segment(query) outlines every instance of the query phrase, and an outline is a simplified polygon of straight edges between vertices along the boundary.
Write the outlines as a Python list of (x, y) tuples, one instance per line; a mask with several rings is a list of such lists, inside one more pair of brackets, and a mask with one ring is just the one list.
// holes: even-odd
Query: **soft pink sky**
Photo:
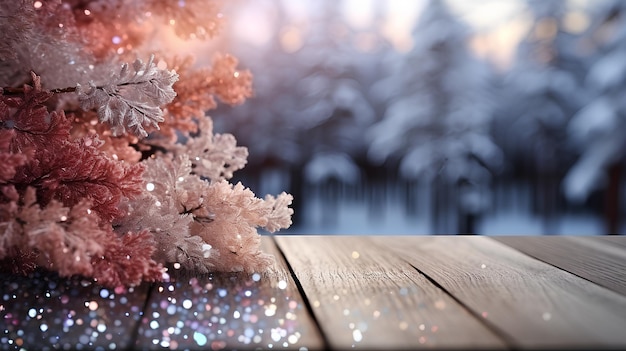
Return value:
[[(532, 19), (524, 10), (522, 0), (447, 0), (452, 10), (464, 21), (474, 28), (477, 34), (469, 43), (471, 48), (480, 56), (490, 60), (503, 69), (508, 67), (518, 42), (529, 30)], [(275, 32), (279, 32), (285, 50), (298, 50), (302, 43), (301, 38), (312, 18), (319, 10), (320, 2), (312, 0), (282, 0), (290, 19), (291, 24), (284, 28), (275, 28), (277, 22), (267, 9), (267, 4), (271, 4), (274, 0), (233, 0), (235, 13), (227, 13), (232, 24), (230, 38), (259, 46), (267, 42)], [(363, 31), (372, 30), (373, 21), (376, 11), (386, 11), (385, 20), (378, 31), (394, 44), (398, 51), (409, 51), (412, 45), (411, 32), (426, 0), (344, 0), (341, 10), (346, 24)], [(580, 30), (586, 27), (586, 15), (580, 9), (590, 1), (602, 0), (567, 0), (571, 6), (571, 10), (567, 17), (567, 25), (573, 30)], [(201, 43), (171, 43), (177, 46), (188, 46), (191, 52), (205, 51), (205, 45)], [(173, 37), (167, 40), (177, 41)]]

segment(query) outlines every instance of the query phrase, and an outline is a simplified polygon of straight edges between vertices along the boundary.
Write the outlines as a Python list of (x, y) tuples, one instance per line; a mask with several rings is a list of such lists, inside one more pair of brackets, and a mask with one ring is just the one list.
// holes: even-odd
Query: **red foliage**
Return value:
[[(32, 72), (32, 86), (0, 88), (0, 267), (24, 274), (38, 266), (55, 271), (61, 276), (84, 275), (108, 286), (128, 286), (162, 279), (164, 268), (151, 257), (175, 261), (185, 254), (191, 265), (202, 269), (255, 270), (269, 265), (269, 256), (259, 252), (258, 225), (272, 231), (291, 223), (287, 197), (259, 199), (240, 185), (234, 187), (224, 180), (216, 185), (200, 178), (227, 179), (246, 163), (247, 149), (237, 146), (232, 135), (214, 135), (206, 111), (216, 108), (218, 101), (234, 105), (252, 96), (251, 72), (238, 69), (238, 61), (230, 55), (217, 55), (209, 69), (193, 69), (190, 60), (168, 62), (168, 68), (178, 70), (180, 74), (156, 67), (152, 58), (146, 66), (140, 60), (112, 75), (108, 72), (119, 62), (131, 60), (154, 45), (144, 45), (154, 17), (162, 20), (182, 38), (207, 38), (216, 34), (223, 20), (216, 2), (203, 0), (176, 2), (151, 0), (135, 1), (50, 0), (37, 2), (18, 0), (0, 5), (0, 26), (6, 34), (0, 52), (6, 86), (24, 82), (24, 68), (31, 67), (43, 73), (52, 91), (43, 90), (40, 78)], [(172, 177), (167, 173), (154, 179), (157, 190), (143, 187), (143, 164), (137, 164), (145, 151), (155, 151), (156, 158), (163, 150), (166, 160), (183, 157), (186, 163), (179, 168), (180, 176)], [(121, 134), (130, 129), (142, 138), (148, 136), (142, 126), (156, 127), (163, 120), (160, 131), (145, 139)], [(186, 144), (176, 144), (181, 134), (190, 138)], [(90, 81), (89, 85), (68, 86), (84, 79)], [(75, 92), (78, 96), (66, 98), (57, 94)], [(189, 154), (193, 154), (195, 170), (192, 174)], [(171, 230), (164, 236), (160, 226)], [(168, 187), (157, 197), (161, 185)], [(72, 111), (78, 103), (83, 111)], [(165, 117), (161, 108), (167, 106)]]
[(176, 71), (180, 78), (174, 85), (177, 95), (171, 103), (167, 105), (167, 112), (164, 116), (164, 122), (160, 125), (161, 133), (167, 136), (175, 136), (177, 132), (197, 132), (197, 126), (192, 119), (203, 117), (207, 111), (215, 109), (217, 105), (216, 97), (224, 103), (235, 105), (243, 103), (245, 99), (252, 96), (252, 74), (246, 70), (237, 69), (238, 62), (235, 57), (228, 55), (216, 55), (213, 60), (212, 68), (193, 69), (193, 60), (190, 56), (184, 59), (176, 57), (168, 60), (168, 67)]
[(45, 104), (53, 94), (42, 89), (39, 77), (33, 74), (33, 86), (25, 86), (21, 95), (0, 95), (0, 160), (3, 166), (0, 170), (0, 254), (0, 268), (8, 268), (12, 271), (26, 273), (37, 265), (56, 270), (63, 276), (79, 274), (96, 278), (103, 284), (112, 286), (137, 284), (143, 280), (161, 279), (162, 267), (150, 258), (155, 249), (151, 233), (146, 231), (136, 234), (130, 233), (120, 236), (113, 231), (110, 221), (124, 214), (117, 206), (123, 197), (131, 197), (141, 192), (143, 165), (132, 165), (113, 159), (99, 149), (100, 141), (97, 136), (87, 136), (74, 140), (70, 136), (71, 122), (62, 111), (50, 113)]
[(38, 190), (38, 198), (41, 205), (46, 205), (50, 200), (55, 199), (62, 202), (66, 206), (71, 207), (83, 199), (89, 198), (93, 205), (92, 209), (97, 212), (101, 218), (109, 221), (122, 215), (118, 207), (119, 203), (123, 196), (132, 197), (140, 192), (139, 187), (142, 182), (141, 177), (143, 170), (143, 165), (127, 165), (112, 160), (102, 154), (96, 147), (97, 139), (86, 138), (75, 142), (65, 141), (59, 149), (38, 149), (35, 155), (35, 159), (20, 170), (13, 181), (21, 186), (35, 186)]
[(13, 139), (13, 133), (14, 132), (0, 129), (0, 165), (3, 165), (0, 168), (0, 185), (7, 182), (15, 176), (16, 169), (26, 163), (28, 158), (32, 156), (32, 149), (25, 153), (12, 153), (9, 148), (11, 140)]
[(110, 222), (103, 222), (94, 211), (91, 211), (92, 205), (88, 200), (82, 200), (72, 208), (64, 207), (60, 202), (53, 200), (45, 207), (41, 207), (37, 202), (34, 188), (28, 187), (20, 201), (0, 205), (0, 269), (7, 270), (17, 273), (27, 273), (37, 266), (56, 271), (63, 277), (78, 275), (94, 278), (102, 284), (113, 287), (120, 285), (134, 285), (144, 280), (153, 281), (162, 277), (162, 267), (151, 259), (155, 247), (151, 233), (147, 231), (136, 234), (128, 233), (121, 236), (114, 232)]
[(113, 136), (111, 132), (108, 124), (99, 123), (96, 111), (85, 111), (79, 110), (73, 112), (67, 117), (73, 119), (72, 128), (70, 131), (70, 140), (77, 140), (89, 136), (93, 137), (97, 136), (101, 141), (101, 145), (97, 148), (115, 160), (122, 160), (134, 164), (141, 160), (142, 155), (139, 150), (142, 146), (138, 144), (139, 140), (135, 135), (127, 135)]
[(106, 242), (105, 252), (101, 258), (94, 260), (94, 278), (101, 284), (113, 287), (122, 286), (137, 285), (143, 281), (157, 281), (162, 279), (163, 273), (163, 266), (157, 263), (151, 258), (156, 248), (153, 236), (148, 230), (144, 230), (138, 233), (127, 233), (120, 237), (113, 238)]
[[(98, 149), (99, 141), (96, 137), (88, 137), (74, 141), (70, 141), (71, 122), (62, 111), (49, 113), (44, 104), (51, 96), (49, 92), (42, 90), (39, 77), (33, 75), (34, 87), (24, 86), (24, 96), (12, 97), (0, 95), (0, 120), (4, 129), (0, 135), (0, 160), (6, 158), (9, 165), (14, 165), (1, 173), (0, 181), (6, 177), (13, 176), (7, 182), (14, 185), (22, 193), (29, 186), (36, 187), (39, 205), (45, 206), (54, 198), (70, 208), (83, 199), (89, 199), (102, 219), (109, 221), (122, 215), (118, 207), (119, 201), (124, 197), (132, 197), (140, 192), (141, 176), (144, 168), (140, 165), (129, 165), (112, 159)], [(2, 152), (1, 146), (7, 143), (6, 139), (10, 139), (8, 152)], [(29, 157), (19, 157), (23, 153)]]
[(51, 147), (50, 142), (55, 143), (66, 139), (69, 132), (70, 123), (63, 114), (49, 113), (47, 108), (44, 103), (51, 98), (53, 94), (41, 88), (40, 78), (33, 74), (33, 86), (24, 85), (24, 95), (12, 96), (0, 95), (0, 120), (2, 128), (14, 131), (14, 137), (11, 141), (11, 151), (15, 153), (20, 153), (24, 151), (24, 148), (35, 147)]
[(9, 272), (7, 273), (26, 275), (34, 271), (38, 266), (36, 262), (38, 255), (31, 250), (25, 250), (13, 247), (8, 250), (9, 251), (7, 258), (0, 260), (0, 272)]

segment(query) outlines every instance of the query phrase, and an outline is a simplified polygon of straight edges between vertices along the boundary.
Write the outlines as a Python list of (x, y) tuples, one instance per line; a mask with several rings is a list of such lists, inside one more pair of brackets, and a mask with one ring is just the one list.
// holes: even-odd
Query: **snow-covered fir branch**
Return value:
[(139, 59), (134, 62), (131, 69), (127, 63), (123, 64), (119, 74), (106, 83), (98, 86), (92, 81), (87, 89), (78, 84), (76, 88), (81, 106), (84, 110), (96, 109), (101, 122), (110, 123), (113, 135), (122, 135), (128, 131), (140, 137), (145, 137), (149, 134), (146, 129), (159, 129), (158, 123), (164, 121), (163, 112), (160, 107), (172, 101), (177, 94), (172, 87), (178, 79), (178, 73), (158, 68), (154, 61), (154, 54), (146, 64)]

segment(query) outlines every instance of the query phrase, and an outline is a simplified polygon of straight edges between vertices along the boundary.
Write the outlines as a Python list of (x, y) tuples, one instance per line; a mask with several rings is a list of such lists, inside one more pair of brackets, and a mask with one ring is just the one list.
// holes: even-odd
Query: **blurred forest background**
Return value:
[[(254, 75), (255, 97), (235, 108), (225, 106), (212, 113), (218, 131), (231, 133), (250, 150), (249, 164), (235, 175), (259, 195), (284, 191), (294, 194), (294, 226), (286, 232), (312, 234), (443, 234), (471, 233), (491, 235), (524, 234), (601, 234), (626, 232), (625, 178), (626, 132), (626, 0), (233, 0), (226, 4), (228, 24), (218, 42), (209, 44), (236, 55)], [(175, 42), (200, 58), (205, 48), (194, 43)]]

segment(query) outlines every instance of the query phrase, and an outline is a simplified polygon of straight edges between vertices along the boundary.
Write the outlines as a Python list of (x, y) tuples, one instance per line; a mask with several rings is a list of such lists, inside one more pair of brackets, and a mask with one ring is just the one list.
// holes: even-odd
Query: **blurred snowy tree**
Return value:
[[(241, 143), (245, 145), (257, 145), (257, 149), (249, 156), (249, 167), (253, 170), (269, 166), (294, 164), (301, 156), (301, 149), (295, 131), (297, 124), (291, 112), (295, 110), (296, 100), (290, 97), (295, 84), (302, 76), (302, 68), (299, 62), (293, 59), (293, 55), (285, 50), (281, 39), (280, 30), (290, 27), (289, 18), (281, 1), (273, 0), (246, 2), (247, 6), (258, 12), (259, 16), (273, 25), (272, 35), (267, 42), (259, 46), (249, 43), (237, 42), (230, 49), (238, 55), (248, 68), (259, 70), (255, 73), (255, 96), (242, 105), (229, 111), (223, 109), (215, 112), (216, 128), (236, 133)], [(276, 138), (267, 138), (268, 135), (281, 135), (280, 141)], [(233, 21), (231, 33), (238, 24)]]
[[(436, 231), (468, 233), (475, 231), (475, 219), (486, 207), (484, 192), (494, 170), (498, 168), (501, 161), (501, 152), (491, 139), (489, 133), (493, 107), (490, 100), (489, 87), (491, 72), (485, 64), (476, 59), (468, 49), (469, 28), (458, 20), (451, 12), (444, 1), (430, 1), (424, 10), (413, 32), (414, 46), (401, 63), (392, 77), (380, 83), (376, 89), (380, 92), (387, 91), (391, 100), (383, 119), (371, 127), (366, 136), (371, 143), (367, 154), (372, 162), (398, 164), (400, 175), (405, 178), (434, 180), (445, 187), (455, 186), (459, 194), (455, 201), (459, 215), (459, 226), (455, 228), (445, 227), (435, 228)], [(433, 202), (441, 201), (441, 196), (434, 191)], [(435, 211), (442, 210), (435, 205)]]
[(581, 107), (585, 100), (582, 82), (586, 62), (580, 53), (581, 48), (577, 41), (580, 36), (564, 30), (563, 22), (568, 10), (566, 1), (529, 0), (526, 7), (533, 19), (533, 23), (517, 50), (514, 65), (501, 82), (498, 111), (498, 117), (494, 123), (494, 138), (508, 156), (513, 166), (510, 170), (515, 175), (534, 176), (534, 210), (543, 217), (544, 231), (548, 233), (556, 231), (553, 226), (559, 195), (559, 183), (564, 171), (572, 163), (572, 153), (567, 143), (566, 127), (573, 114)]
[[(238, 41), (230, 41), (229, 51), (237, 55), (245, 66), (254, 71), (254, 96), (241, 105), (231, 109), (220, 108), (212, 112), (217, 130), (236, 134), (238, 141), (241, 145), (255, 145), (250, 151), (246, 171), (239, 172), (234, 178), (243, 182), (255, 191), (265, 191), (271, 189), (292, 189), (300, 199), (293, 202), (294, 213), (293, 222), (299, 223), (303, 215), (301, 208), (302, 204), (300, 179), (293, 177), (293, 169), (303, 157), (303, 148), (299, 140), (298, 132), (300, 128), (296, 113), (298, 100), (291, 97), (299, 81), (303, 76), (302, 63), (294, 59), (294, 53), (286, 50), (281, 32), (291, 27), (290, 19), (283, 2), (279, 0), (271, 0), (257, 1), (239, 1), (261, 22), (271, 23), (271, 35), (266, 42), (261, 43)], [(234, 33), (240, 23), (232, 20), (230, 33)], [(279, 137), (267, 138), (271, 135)]]
[[(264, 1), (262, 10), (274, 26), (272, 38), (264, 45), (256, 47), (239, 43), (232, 50), (246, 66), (255, 71), (255, 95), (243, 105), (229, 111), (221, 119), (220, 112), (215, 115), (217, 129), (234, 132), (242, 145), (255, 145), (250, 154), (248, 167), (240, 175), (245, 177), (246, 171), (261, 173), (258, 186), (263, 190), (265, 177), (272, 184), (272, 178), (280, 177), (282, 186), (288, 186), (297, 200), (306, 183), (323, 184), (330, 181), (355, 184), (362, 177), (358, 159), (364, 159), (367, 145), (362, 136), (363, 132), (374, 120), (375, 114), (365, 95), (362, 77), (372, 73), (371, 64), (377, 60), (366, 59), (371, 53), (357, 50), (353, 44), (357, 33), (346, 22), (340, 10), (342, 1), (326, 0), (307, 4), (307, 18), (303, 23), (291, 17), (285, 0)], [(267, 138), (267, 135), (281, 135), (281, 138)], [(255, 179), (245, 179), (247, 184), (253, 183)], [(298, 215), (296, 210), (295, 223), (299, 220)], [(299, 206), (296, 199), (294, 209)]]
[(299, 106), (299, 118), (303, 127), (300, 140), (307, 152), (304, 159), (304, 177), (312, 183), (319, 183), (333, 178), (342, 182), (355, 183), (361, 178), (356, 159), (363, 157), (367, 145), (362, 137), (362, 133), (374, 120), (374, 112), (365, 94), (359, 71), (363, 63), (361, 58), (367, 55), (355, 48), (352, 43), (357, 34), (342, 18), (340, 11), (341, 2), (327, 0), (323, 2), (323, 10), (312, 29), (307, 42), (298, 55), (298, 59), (304, 61), (308, 66), (304, 77), (298, 86)]
[[(364, 94), (359, 75), (370, 70), (363, 68), (363, 61), (358, 58), (364, 55), (350, 44), (355, 34), (339, 13), (340, 2), (327, 0), (313, 6), (309, 24), (298, 29), (290, 18), (282, 1), (266, 1), (272, 21), (276, 27), (275, 34), (266, 46), (252, 50), (243, 45), (233, 49), (247, 66), (261, 68), (255, 77), (255, 97), (239, 108), (223, 120), (219, 119), (218, 127), (236, 131), (242, 143), (258, 145), (254, 153), (250, 157), (250, 164), (277, 163), (303, 167), (319, 154), (336, 154), (348, 162), (354, 163), (353, 158), (365, 149), (360, 132), (373, 121), (374, 113)], [(263, 130), (268, 130), (269, 134), (286, 134), (278, 144), (264, 137)], [(316, 180), (323, 170), (316, 167), (310, 171), (311, 180)], [(339, 176), (353, 181), (353, 171)], [(334, 164), (329, 164), (330, 169), (323, 171), (331, 175)], [(345, 165), (351, 169), (355, 165)]]
[(610, 233), (616, 233), (619, 225), (619, 215), (620, 185), (626, 147), (626, 2), (613, 0), (597, 6), (594, 21), (587, 34), (587, 43), (595, 52), (584, 83), (591, 101), (586, 101), (584, 106), (571, 120), (567, 127), (568, 137), (579, 147), (580, 157), (568, 172), (563, 185), (565, 193), (570, 200), (580, 202), (586, 200), (593, 191), (605, 188), (605, 212), (607, 223), (606, 230)]

